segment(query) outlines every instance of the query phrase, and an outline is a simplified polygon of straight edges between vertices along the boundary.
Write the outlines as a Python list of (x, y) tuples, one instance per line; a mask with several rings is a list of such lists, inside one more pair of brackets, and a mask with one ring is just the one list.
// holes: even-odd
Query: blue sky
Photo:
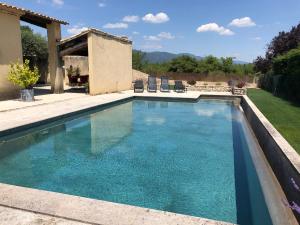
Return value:
[[(249, 1), (237, 0), (133, 0), (27, 0), (8, 0), (4, 2), (26, 8), (68, 21), (71, 25), (62, 27), (62, 34), (65, 38), (90, 26), (114, 34), (127, 36), (134, 41), (134, 48), (146, 51), (165, 51), (175, 53), (190, 53), (201, 56), (212, 55), (219, 56), (232, 56), (238, 59), (251, 62), (256, 56), (264, 54), (267, 44), (280, 31), (289, 29), (300, 22), (300, 0), (255, 0)], [(34, 29), (45, 34), (44, 29)]]

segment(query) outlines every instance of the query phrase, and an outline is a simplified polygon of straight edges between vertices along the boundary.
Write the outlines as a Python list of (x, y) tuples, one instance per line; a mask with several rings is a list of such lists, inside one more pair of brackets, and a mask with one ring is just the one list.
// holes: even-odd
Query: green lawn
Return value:
[(300, 155), (300, 107), (295, 105), (290, 102), (274, 96), (270, 93), (266, 91), (258, 89), (248, 89), (248, 96), (255, 104), (259, 109), (273, 125), (284, 137), (294, 148)]

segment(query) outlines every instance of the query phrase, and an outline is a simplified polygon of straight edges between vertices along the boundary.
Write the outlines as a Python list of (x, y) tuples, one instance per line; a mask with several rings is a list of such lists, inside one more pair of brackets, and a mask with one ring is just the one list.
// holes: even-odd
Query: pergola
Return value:
[[(53, 93), (62, 93), (64, 90), (63, 83), (62, 61), (58, 51), (58, 44), (61, 39), (61, 24), (65, 25), (69, 24), (67, 22), (60, 20), (38, 13), (25, 9), (3, 3), (0, 2), (0, 23), (1, 35), (0, 40), (3, 44), (0, 44), (0, 81), (5, 79), (2, 78), (8, 74), (3, 73), (7, 70), (9, 63), (17, 61), (22, 59), (22, 47), (20, 50), (21, 36), (19, 31), (20, 29), (20, 21), (24, 21), (37, 26), (47, 29), (48, 45), (48, 51), (49, 55), (48, 60), (51, 85), (51, 89)], [(12, 51), (16, 51), (13, 53), (8, 53), (9, 48), (11, 52)], [(1, 95), (1, 89), (0, 92)]]
[(89, 78), (89, 91), (91, 95), (93, 95), (127, 90), (131, 88), (132, 80), (132, 42), (126, 37), (120, 37), (92, 28), (89, 29), (71, 37), (61, 40), (59, 46), (59, 53), (60, 57), (69, 56), (83, 56), (88, 57), (88, 63), (87, 63)]

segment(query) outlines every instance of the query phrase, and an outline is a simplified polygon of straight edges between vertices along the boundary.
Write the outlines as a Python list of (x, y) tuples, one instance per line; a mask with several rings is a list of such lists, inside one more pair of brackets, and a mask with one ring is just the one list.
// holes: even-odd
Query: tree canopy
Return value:
[(291, 30), (287, 32), (283, 31), (279, 32), (277, 36), (276, 35), (268, 45), (265, 55), (265, 57), (260, 57), (262, 56), (257, 57), (255, 61), (254, 62), (254, 68), (256, 72), (266, 73), (272, 69), (272, 62), (276, 57), (284, 54), (291, 50), (296, 48), (299, 46), (300, 42), (300, 24), (296, 25), (298, 26), (293, 26)]
[(28, 26), (21, 26), (21, 36), (22, 44), (23, 56), (26, 57), (35, 57), (39, 60), (47, 59), (48, 55), (48, 50), (47, 39), (40, 34), (36, 33), (34, 33), (32, 29)]
[(248, 75), (253, 74), (253, 64), (234, 64), (233, 58), (229, 57), (223, 58), (220, 59), (211, 55), (198, 60), (194, 57), (187, 55), (182, 55), (177, 57), (173, 59), (169, 62), (161, 63), (149, 63), (144, 60), (144, 53), (137, 51), (133, 51), (133, 56), (132, 60), (134, 69), (140, 70), (146, 73), (154, 73), (158, 74), (170, 72), (181, 73), (200, 73), (204, 74), (215, 73), (229, 74), (244, 75)]
[(134, 69), (138, 70), (142, 70), (143, 66), (145, 62), (144, 63), (144, 58), (145, 54), (143, 52), (139, 51), (133, 51), (132, 54), (132, 65)]
[(195, 72), (197, 68), (198, 64), (197, 60), (195, 58), (185, 55), (181, 56), (180, 56), (172, 60), (169, 65), (168, 71), (171, 72), (189, 73)]
[(273, 93), (279, 96), (290, 99), (290, 100), (300, 102), (300, 24), (296, 25), (298, 26), (293, 27), (290, 31), (286, 32), (283, 31), (273, 38), (267, 49), (264, 57), (258, 57), (254, 62), (254, 67), (255, 71), (262, 73), (259, 80), (259, 86), (264, 89)]

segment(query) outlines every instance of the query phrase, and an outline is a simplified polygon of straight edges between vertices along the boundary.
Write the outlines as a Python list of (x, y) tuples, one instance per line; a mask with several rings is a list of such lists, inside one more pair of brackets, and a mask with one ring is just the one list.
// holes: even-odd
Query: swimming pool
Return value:
[(119, 105), (63, 122), (58, 122), (47, 128), (33, 130), (28, 133), (7, 138), (2, 138), (0, 145), (0, 182), (34, 188), (127, 204), (242, 224), (272, 224), (256, 172), (248, 148), (253, 148), (246, 139), (253, 138), (244, 128), (246, 122), (241, 111), (231, 101), (211, 100), (201, 100), (197, 102), (174, 102), (160, 101), (134, 100)]

